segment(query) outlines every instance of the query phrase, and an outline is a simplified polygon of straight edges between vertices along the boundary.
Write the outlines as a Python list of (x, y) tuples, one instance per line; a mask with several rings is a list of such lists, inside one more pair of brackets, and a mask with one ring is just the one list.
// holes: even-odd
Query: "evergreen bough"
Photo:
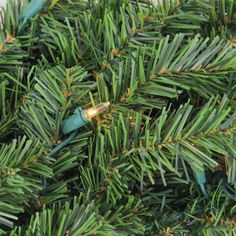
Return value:
[[(6, 9), (1, 11), (0, 61), (0, 235), (20, 236), (119, 235), (236, 235), (236, 42), (236, 0), (168, 0), (154, 6), (151, 1), (113, 0), (70, 0), (48, 1), (41, 13), (28, 20), (24, 26), (20, 27), (22, 9), (28, 1), (8, 0)], [(81, 128), (73, 141), (54, 156), (50, 155), (51, 150), (66, 138), (60, 131), (61, 123), (78, 107), (86, 108), (105, 101), (111, 102), (110, 108), (85, 127)]]

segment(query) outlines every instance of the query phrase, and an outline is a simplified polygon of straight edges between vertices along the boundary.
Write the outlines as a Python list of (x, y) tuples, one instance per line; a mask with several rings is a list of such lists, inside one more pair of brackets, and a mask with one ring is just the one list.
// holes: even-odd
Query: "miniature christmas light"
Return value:
[(58, 152), (72, 141), (75, 137), (79, 128), (87, 124), (90, 120), (103, 112), (109, 107), (110, 103), (111, 102), (106, 102), (97, 105), (86, 110), (84, 110), (80, 107), (75, 110), (73, 115), (63, 121), (62, 126), (62, 130), (63, 134), (67, 134), (71, 133), (69, 137), (54, 148), (48, 156), (52, 156)]
[(71, 116), (64, 121), (62, 125), (62, 130), (63, 134), (67, 134), (85, 125), (93, 118), (105, 111), (106, 109), (110, 104), (109, 102), (105, 102), (97, 105), (86, 110), (80, 109), (82, 108), (77, 108), (72, 116)]
[(28, 20), (33, 17), (37, 14), (43, 11), (44, 7), (47, 2), (47, 0), (32, 0), (23, 8), (22, 13), (20, 17), (20, 30), (27, 21)]

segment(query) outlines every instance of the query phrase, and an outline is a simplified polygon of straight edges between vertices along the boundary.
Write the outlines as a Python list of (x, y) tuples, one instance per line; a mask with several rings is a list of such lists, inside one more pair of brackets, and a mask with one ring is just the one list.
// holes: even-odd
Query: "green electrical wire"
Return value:
[(75, 137), (78, 132), (78, 129), (76, 130), (75, 131), (71, 133), (69, 137), (54, 148), (49, 154), (50, 157), (54, 155), (58, 152), (63, 148), (69, 144)]
[[(75, 130), (75, 131), (70, 134), (70, 136), (58, 145), (47, 155), (50, 157), (51, 157), (57, 153), (66, 146), (74, 139), (78, 132), (78, 129)], [(44, 188), (44, 190), (47, 186), (47, 181), (46, 177), (43, 177), (42, 180)]]
[(200, 187), (203, 194), (206, 199), (209, 199), (209, 197), (204, 184), (200, 184)]
[(197, 166), (196, 165), (193, 161), (191, 164), (191, 167), (193, 171), (194, 176), (196, 181), (200, 187), (203, 194), (206, 199), (209, 199), (209, 197), (205, 187), (206, 180), (206, 176), (204, 168), (202, 166), (202, 169), (201, 169)]

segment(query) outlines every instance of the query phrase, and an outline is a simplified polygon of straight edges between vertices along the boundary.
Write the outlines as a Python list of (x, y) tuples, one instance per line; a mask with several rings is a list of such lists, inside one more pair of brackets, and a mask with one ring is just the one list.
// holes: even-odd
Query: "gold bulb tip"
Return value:
[(84, 113), (86, 118), (89, 120), (90, 120), (98, 115), (102, 113), (110, 106), (110, 102), (106, 102), (99, 104), (86, 110), (85, 111)]

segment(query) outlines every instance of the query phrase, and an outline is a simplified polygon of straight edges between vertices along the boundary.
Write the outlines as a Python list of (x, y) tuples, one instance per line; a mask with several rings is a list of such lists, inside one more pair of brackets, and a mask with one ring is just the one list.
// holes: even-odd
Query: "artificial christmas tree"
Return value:
[[(0, 234), (13, 236), (34, 235), (75, 235), (236, 235), (236, 146), (235, 142), (236, 128), (236, 50), (235, 46), (236, 24), (236, 0), (170, 0), (154, 5), (151, 1), (103, 0), (98, 1), (82, 0), (38, 1), (37, 10), (31, 8), (27, 1), (8, 0), (6, 8), (1, 14), (2, 22), (0, 52), (0, 203)], [(93, 111), (99, 107), (100, 115)], [(89, 120), (88, 114), (96, 117)]]

